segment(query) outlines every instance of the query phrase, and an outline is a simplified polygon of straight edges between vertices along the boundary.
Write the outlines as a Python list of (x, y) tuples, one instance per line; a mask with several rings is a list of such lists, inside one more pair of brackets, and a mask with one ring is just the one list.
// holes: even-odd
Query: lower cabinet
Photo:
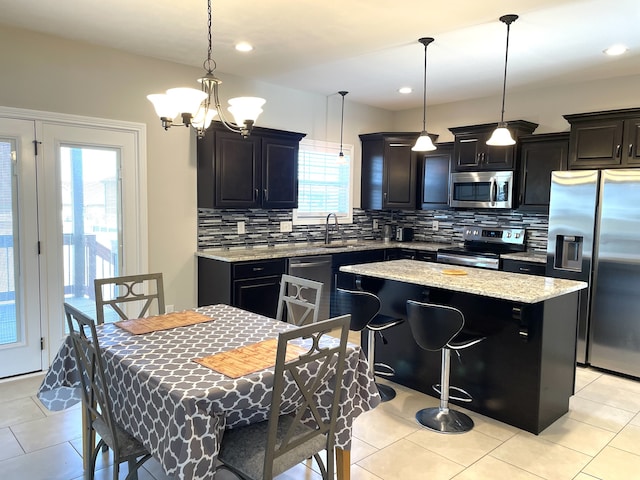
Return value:
[(509, 272), (526, 274), (542, 276), (545, 276), (546, 266), (545, 264), (541, 263), (523, 260), (504, 259), (502, 262), (502, 271)]
[(281, 275), (286, 272), (286, 259), (276, 259), (242, 262), (226, 262), (202, 257), (198, 257), (198, 306), (222, 303), (231, 305), (270, 317), (275, 318), (277, 311), (277, 306)]

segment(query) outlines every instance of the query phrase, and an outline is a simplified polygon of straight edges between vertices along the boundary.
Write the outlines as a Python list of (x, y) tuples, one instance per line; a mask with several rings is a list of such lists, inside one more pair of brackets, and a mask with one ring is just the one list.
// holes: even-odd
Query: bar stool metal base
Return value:
[(417, 412), (415, 416), (416, 420), (423, 426), (438, 433), (451, 433), (449, 434), (463, 433), (469, 431), (473, 428), (474, 424), (473, 420), (467, 415), (456, 410), (448, 409), (443, 409), (439, 407), (432, 407), (423, 409)]
[(386, 402), (392, 400), (396, 395), (396, 391), (391, 387), (387, 385), (381, 384), (376, 382), (376, 385), (379, 391), (380, 396), (382, 402)]

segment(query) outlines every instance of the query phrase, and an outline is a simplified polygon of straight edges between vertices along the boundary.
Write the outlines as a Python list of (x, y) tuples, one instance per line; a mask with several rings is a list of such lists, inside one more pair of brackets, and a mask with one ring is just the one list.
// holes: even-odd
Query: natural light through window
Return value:
[(339, 156), (340, 148), (339, 144), (322, 141), (304, 140), (300, 142), (298, 174), (298, 208), (293, 211), (293, 223), (298, 224), (311, 224), (324, 223), (326, 216), (330, 213), (336, 213), (341, 223), (352, 223), (351, 191), (352, 161), (353, 146), (343, 145), (344, 158)]

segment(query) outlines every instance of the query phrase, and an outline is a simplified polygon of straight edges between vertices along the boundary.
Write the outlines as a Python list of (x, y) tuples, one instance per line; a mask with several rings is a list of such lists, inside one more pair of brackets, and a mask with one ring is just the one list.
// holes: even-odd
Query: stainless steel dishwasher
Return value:
[[(330, 302), (332, 283), (332, 255), (316, 255), (318, 256), (294, 257), (289, 259), (289, 266), (288, 273), (293, 276), (313, 280), (323, 283), (318, 320), (328, 319), (330, 315)], [(303, 297), (308, 300), (313, 301), (313, 299), (305, 297), (303, 290)]]

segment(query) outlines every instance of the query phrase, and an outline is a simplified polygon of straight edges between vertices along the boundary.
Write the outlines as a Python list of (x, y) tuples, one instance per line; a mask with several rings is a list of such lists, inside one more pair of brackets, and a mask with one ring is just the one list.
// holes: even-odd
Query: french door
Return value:
[(129, 130), (75, 118), (57, 116), (53, 119), (33, 120), (0, 118), (0, 310), (0, 378), (46, 369), (67, 333), (62, 303), (69, 302), (95, 319), (93, 279), (146, 271), (146, 217), (144, 153), (140, 146), (145, 133), (143, 128)]

